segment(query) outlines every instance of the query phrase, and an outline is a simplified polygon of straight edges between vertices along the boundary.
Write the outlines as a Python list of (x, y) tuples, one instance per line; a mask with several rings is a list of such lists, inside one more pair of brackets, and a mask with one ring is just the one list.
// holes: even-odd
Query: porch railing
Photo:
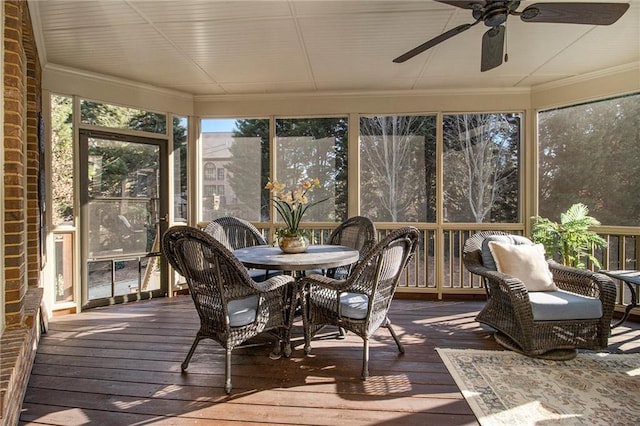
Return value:
[[(421, 239), (413, 260), (402, 278), (398, 293), (408, 293), (429, 294), (440, 300), (444, 295), (459, 294), (484, 294), (483, 284), (479, 278), (469, 273), (462, 264), (462, 253), (466, 239), (475, 233), (484, 230), (498, 230), (520, 235), (524, 235), (524, 226), (517, 224), (479, 224), (475, 226), (450, 224), (445, 226), (420, 223), (411, 225), (417, 227), (421, 232)], [(595, 229), (609, 243), (606, 248), (594, 251), (594, 255), (600, 261), (602, 269), (637, 269), (639, 264), (638, 259), (640, 252), (640, 228), (603, 227)], [(323, 244), (336, 224), (315, 223), (305, 225), (312, 234), (314, 242)], [(629, 304), (631, 296), (626, 286), (617, 282), (618, 291), (617, 302), (621, 310), (623, 304)], [(404, 225), (395, 223), (376, 223), (379, 238), (383, 238), (390, 231)], [(275, 228), (269, 228), (269, 224), (257, 224), (267, 240), (272, 241)], [(640, 309), (634, 309), (633, 313), (640, 314)], [(590, 269), (595, 269), (592, 264)]]

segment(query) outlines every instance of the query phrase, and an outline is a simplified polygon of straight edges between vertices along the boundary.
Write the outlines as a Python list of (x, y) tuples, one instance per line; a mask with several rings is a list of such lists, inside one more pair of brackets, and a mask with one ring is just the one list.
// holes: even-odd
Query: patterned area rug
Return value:
[(507, 425), (640, 425), (640, 354), (579, 353), (576, 358), (568, 361), (553, 361), (530, 358), (510, 351), (494, 351), (443, 349), (437, 348), (438, 352), (482, 426)]

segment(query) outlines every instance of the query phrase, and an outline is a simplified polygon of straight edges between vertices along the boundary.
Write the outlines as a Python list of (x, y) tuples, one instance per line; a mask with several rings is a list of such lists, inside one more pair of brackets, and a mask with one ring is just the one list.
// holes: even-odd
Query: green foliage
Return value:
[(187, 164), (188, 147), (187, 146), (188, 130), (185, 126), (187, 122), (186, 118), (182, 118), (175, 116), (173, 118), (173, 140), (174, 162), (174, 192), (177, 196), (174, 199), (174, 209), (175, 218), (180, 218), (186, 221), (187, 215), (187, 208), (186, 204), (188, 199), (187, 176), (188, 169)]
[(560, 215), (560, 223), (538, 216), (533, 217), (532, 237), (533, 241), (544, 245), (547, 256), (552, 257), (559, 256), (564, 265), (582, 268), (586, 267), (583, 259), (587, 258), (595, 265), (600, 268), (600, 263), (591, 253), (592, 248), (602, 247), (606, 244), (605, 240), (589, 228), (593, 226), (599, 226), (601, 222), (588, 215), (588, 209), (583, 203), (576, 203), (565, 212)]
[(72, 105), (72, 98), (63, 96), (51, 95), (51, 152), (52, 158), (51, 167), (54, 178), (51, 183), (52, 193), (52, 223), (57, 226), (64, 223), (71, 224), (73, 219), (73, 200), (74, 188), (73, 181), (74, 177), (73, 150)]
[(569, 205), (579, 202), (592, 207), (592, 211), (604, 225), (635, 226), (640, 222), (640, 198), (636, 196), (640, 191), (640, 145), (640, 93), (541, 112), (538, 116), (539, 162), (539, 214), (548, 217), (556, 217)]
[(97, 102), (83, 100), (80, 104), (80, 110), (81, 122), (83, 123), (118, 129), (132, 129), (161, 134), (166, 133), (166, 115), (137, 109)]

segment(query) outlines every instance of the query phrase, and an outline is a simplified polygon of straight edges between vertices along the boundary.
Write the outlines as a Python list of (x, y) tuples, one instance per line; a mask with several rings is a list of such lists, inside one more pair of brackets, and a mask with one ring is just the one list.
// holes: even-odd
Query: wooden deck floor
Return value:
[[(181, 373), (180, 366), (198, 328), (198, 320), (189, 295), (89, 310), (81, 314), (54, 318), (40, 343), (22, 409), (21, 424), (86, 425), (280, 424), (285, 425), (472, 425), (478, 422), (434, 349), (438, 347), (500, 349), (487, 330), (473, 320), (484, 302), (394, 300), (390, 316), (407, 352), (401, 356), (386, 330), (380, 330), (371, 345), (370, 378), (365, 383), (359, 379), (363, 343), (351, 333), (345, 340), (336, 340), (334, 330), (327, 329), (326, 337), (313, 342), (313, 355), (306, 357), (302, 349), (301, 324), (297, 322), (294, 334), (296, 347), (290, 359), (269, 360), (270, 346), (257, 341), (255, 346), (235, 350), (233, 354), (233, 392), (228, 397), (224, 391), (224, 353), (217, 344), (206, 342), (200, 344), (186, 373)], [(640, 324), (626, 323), (613, 332), (609, 351), (640, 352)]]

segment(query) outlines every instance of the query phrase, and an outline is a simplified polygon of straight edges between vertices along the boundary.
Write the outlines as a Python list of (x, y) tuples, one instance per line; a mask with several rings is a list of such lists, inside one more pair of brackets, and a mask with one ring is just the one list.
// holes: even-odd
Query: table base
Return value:
[(632, 309), (638, 306), (636, 302), (637, 296), (635, 289), (634, 284), (622, 280), (627, 286), (630, 292), (631, 298), (631, 302), (625, 306), (625, 310), (621, 319), (620, 319), (611, 325), (612, 329), (619, 326), (627, 320), (629, 316)]

